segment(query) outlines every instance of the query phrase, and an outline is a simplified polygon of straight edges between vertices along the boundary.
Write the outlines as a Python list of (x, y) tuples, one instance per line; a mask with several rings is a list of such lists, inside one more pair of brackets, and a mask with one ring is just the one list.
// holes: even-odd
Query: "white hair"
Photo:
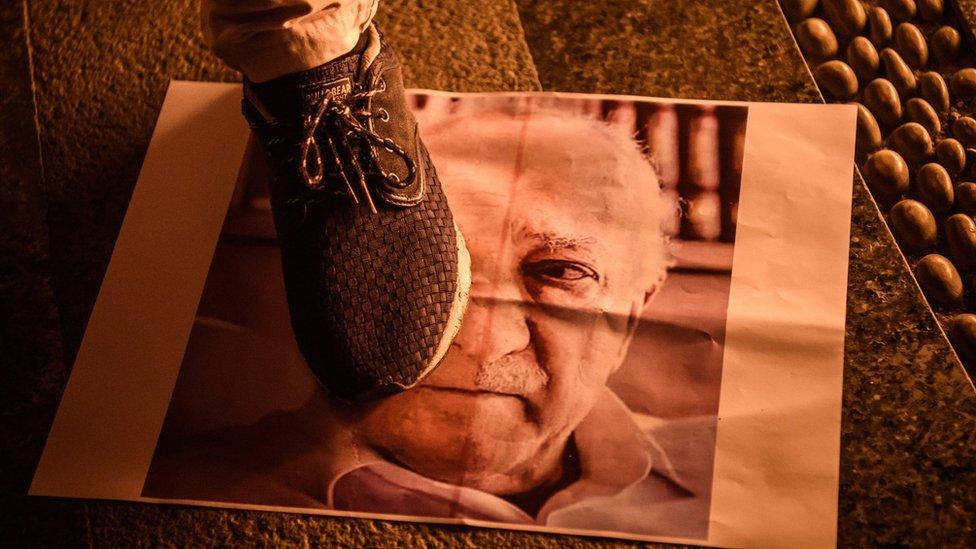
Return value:
[[(538, 150), (540, 154), (525, 155), (528, 161), (537, 156), (553, 161), (577, 162), (581, 159), (599, 162), (607, 166), (606, 177), (602, 184), (617, 186), (645, 203), (642, 212), (659, 231), (660, 239), (650, 243), (653, 248), (644, 258), (648, 264), (650, 283), (658, 285), (662, 282), (672, 261), (666, 228), (676, 215), (675, 206), (663, 193), (654, 163), (640, 143), (624, 131), (581, 109), (579, 100), (562, 100), (573, 102), (560, 108), (561, 98), (534, 98), (502, 96), (461, 99), (451, 113), (444, 116), (424, 116), (426, 126), (422, 133), (435, 158), (442, 156), (476, 161), (485, 156), (497, 155), (516, 148), (521, 140), (525, 150)], [(534, 129), (527, 129), (530, 122)]]

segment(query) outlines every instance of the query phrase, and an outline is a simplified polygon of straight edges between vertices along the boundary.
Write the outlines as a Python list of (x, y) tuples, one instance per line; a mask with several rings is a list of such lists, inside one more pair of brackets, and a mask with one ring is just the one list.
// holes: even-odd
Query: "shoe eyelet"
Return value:
[(381, 93), (386, 91), (387, 90), (387, 86), (385, 80), (386, 79), (380, 78), (378, 82), (379, 87), (378, 92)]
[(377, 112), (377, 117), (380, 121), (384, 122), (388, 122), (390, 118), (389, 113), (386, 109), (382, 108), (380, 108)]

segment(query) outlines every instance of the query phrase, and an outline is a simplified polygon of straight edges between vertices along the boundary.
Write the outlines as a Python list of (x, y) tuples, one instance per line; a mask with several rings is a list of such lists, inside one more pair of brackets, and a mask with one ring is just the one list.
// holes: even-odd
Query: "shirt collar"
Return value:
[(543, 524), (551, 513), (588, 498), (614, 495), (646, 478), (655, 462), (654, 453), (650, 450), (649, 439), (637, 428), (626, 405), (609, 389), (604, 389), (603, 393), (591, 411), (573, 433), (580, 462), (581, 476), (577, 481), (550, 497), (540, 510), (537, 519)]
[[(535, 522), (545, 524), (550, 514), (558, 510), (566, 509), (586, 499), (615, 495), (642, 481), (653, 471), (679, 485), (683, 486), (663, 449), (639, 428), (626, 405), (609, 389), (605, 389), (591, 411), (573, 432), (582, 475), (577, 481), (552, 495), (541, 508)], [(450, 494), (454, 497), (463, 499), (473, 505), (492, 507), (498, 515), (511, 517), (526, 516), (512, 504), (501, 498), (477, 490), (449, 485), (425, 477), (384, 460), (372, 451), (361, 447), (351, 436), (345, 441), (350, 452), (334, 453), (334, 458), (323, 473), (327, 481), (324, 492), (328, 506), (334, 507), (334, 492), (337, 481), (344, 475), (366, 467), (385, 481), (399, 486), (404, 489), (432, 494)]]

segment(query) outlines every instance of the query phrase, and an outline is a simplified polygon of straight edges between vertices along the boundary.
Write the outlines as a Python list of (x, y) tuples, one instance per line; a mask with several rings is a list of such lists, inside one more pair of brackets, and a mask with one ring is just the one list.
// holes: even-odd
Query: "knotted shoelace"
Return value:
[[(352, 93), (344, 101), (325, 94), (318, 104), (314, 115), (305, 121), (306, 133), (301, 145), (300, 171), (309, 190), (315, 191), (324, 189), (325, 164), (320, 141), (324, 139), (326, 147), (332, 158), (336, 171), (353, 201), (358, 205), (360, 200), (351, 180), (356, 180), (356, 186), (374, 214), (377, 210), (367, 184), (367, 174), (360, 161), (355, 145), (366, 145), (369, 149), (369, 156), (376, 169), (376, 173), (392, 187), (403, 189), (413, 181), (416, 171), (415, 163), (405, 151), (391, 139), (382, 137), (365, 125), (359, 120), (388, 116), (385, 110), (374, 112), (364, 109), (368, 99), (386, 89), (385, 83), (381, 78), (366, 89)], [(407, 174), (403, 179), (397, 173), (387, 173), (379, 168), (374, 147), (380, 147), (401, 158), (407, 167)]]

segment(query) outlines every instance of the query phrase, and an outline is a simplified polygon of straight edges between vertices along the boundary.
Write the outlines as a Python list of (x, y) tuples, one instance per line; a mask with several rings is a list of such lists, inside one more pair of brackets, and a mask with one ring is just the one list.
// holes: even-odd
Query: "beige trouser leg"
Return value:
[(318, 66), (350, 51), (356, 44), (362, 31), (367, 28), (376, 12), (378, 0), (201, 0), (201, 23), (205, 41), (219, 58), (254, 82), (263, 82), (281, 76)]

